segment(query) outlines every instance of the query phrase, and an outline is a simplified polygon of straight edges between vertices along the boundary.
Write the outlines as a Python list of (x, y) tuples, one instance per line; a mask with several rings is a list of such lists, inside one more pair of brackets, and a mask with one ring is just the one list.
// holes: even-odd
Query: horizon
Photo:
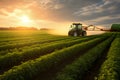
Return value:
[(64, 1), (58, 0), (19, 0), (0, 0), (0, 26), (7, 27), (25, 26), (28, 27), (34, 27), (38, 29), (43, 28), (47, 28), (59, 30), (65, 30), (63, 29), (69, 30), (69, 26), (73, 23), (75, 22), (79, 22), (83, 24), (84, 25), (92, 25), (90, 24), (100, 27), (105, 27), (107, 28), (111, 26), (111, 24), (120, 22), (120, 11), (119, 9), (120, 5), (120, 1), (116, 0), (84, 0), (86, 1), (78, 0), (62, 0)]

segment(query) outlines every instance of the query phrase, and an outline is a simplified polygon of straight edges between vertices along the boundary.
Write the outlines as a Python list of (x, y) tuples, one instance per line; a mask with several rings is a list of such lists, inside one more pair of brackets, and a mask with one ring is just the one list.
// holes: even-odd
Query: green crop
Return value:
[(119, 57), (120, 53), (120, 37), (117, 37), (113, 42), (111, 46), (107, 56), (107, 60), (105, 61), (101, 67), (99, 75), (98, 80), (119, 80), (120, 78), (120, 55)]

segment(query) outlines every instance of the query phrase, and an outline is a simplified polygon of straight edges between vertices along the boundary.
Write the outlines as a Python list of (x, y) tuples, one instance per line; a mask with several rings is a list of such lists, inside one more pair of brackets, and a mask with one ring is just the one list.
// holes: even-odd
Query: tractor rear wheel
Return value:
[(86, 36), (87, 34), (85, 30), (83, 33), (82, 31), (82, 36)]

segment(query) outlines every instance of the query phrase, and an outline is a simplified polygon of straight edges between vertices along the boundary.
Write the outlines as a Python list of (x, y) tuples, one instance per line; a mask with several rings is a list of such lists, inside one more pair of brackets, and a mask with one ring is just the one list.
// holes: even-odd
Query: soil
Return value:
[(88, 70), (89, 71), (85, 73), (83, 79), (81, 80), (95, 80), (95, 77), (97, 77), (99, 73), (99, 70), (101, 66), (106, 59), (107, 54), (110, 47), (110, 46), (106, 48), (102, 56), (96, 60), (93, 64), (93, 66)]

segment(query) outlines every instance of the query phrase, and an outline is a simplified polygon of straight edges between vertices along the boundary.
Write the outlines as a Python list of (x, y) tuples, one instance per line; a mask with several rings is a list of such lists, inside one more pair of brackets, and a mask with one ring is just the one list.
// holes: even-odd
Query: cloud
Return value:
[(119, 12), (120, 14), (120, 12), (118, 8), (120, 7), (120, 2), (116, 0), (117, 1), (109, 0), (104, 0), (98, 3), (92, 4), (92, 5), (81, 8), (76, 12), (73, 14), (78, 16), (76, 17), (80, 17), (76, 19), (79, 21), (82, 17), (82, 20), (80, 20), (88, 23), (92, 23), (98, 25), (102, 24), (100, 25), (106, 24), (119, 23), (120, 21), (119, 17), (117, 16), (120, 16)]
[(71, 22), (82, 22), (87, 24), (104, 25), (114, 23), (119, 23), (120, 21), (119, 17), (120, 15), (120, 9), (119, 11), (120, 5), (120, 1), (118, 0), (0, 0), (0, 15), (3, 16), (8, 16), (12, 15), (12, 18), (14, 14), (14, 16), (18, 16), (24, 14), (25, 14), (29, 15), (32, 19), (36, 21), (43, 20), (48, 21), (52, 21), (56, 23)]

